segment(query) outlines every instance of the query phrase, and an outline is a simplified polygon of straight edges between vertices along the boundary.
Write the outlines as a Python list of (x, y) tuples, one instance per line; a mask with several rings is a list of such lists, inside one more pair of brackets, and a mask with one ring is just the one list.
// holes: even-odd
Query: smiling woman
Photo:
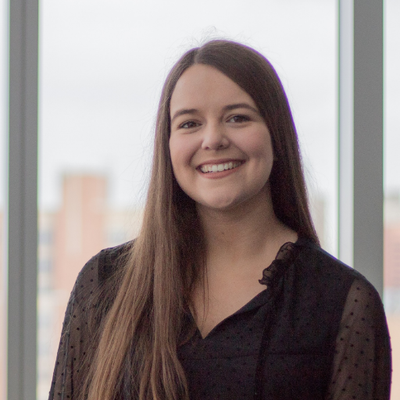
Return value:
[(68, 307), (54, 375), (50, 398), (103, 400), (124, 399), (156, 400), (275, 399), (390, 399), (390, 347), (385, 317), (379, 295), (365, 278), (321, 249), (309, 212), (296, 132), (287, 99), (279, 79), (270, 63), (259, 52), (238, 43), (218, 40), (188, 51), (174, 66), (164, 85), (158, 112), (152, 173), (142, 229), (136, 240), (101, 252), (86, 265), (78, 278)]

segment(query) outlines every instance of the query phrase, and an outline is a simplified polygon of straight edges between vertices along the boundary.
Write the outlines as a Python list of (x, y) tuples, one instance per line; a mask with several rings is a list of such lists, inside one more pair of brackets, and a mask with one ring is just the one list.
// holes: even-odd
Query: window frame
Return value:
[[(383, 0), (338, 0), (338, 74), (339, 78), (338, 115), (338, 147), (339, 227), (338, 231), (339, 257), (365, 275), (374, 285), (382, 297), (383, 285)], [(36, 397), (37, 313), (37, 257), (38, 127), (38, 0), (9, 0), (9, 76), (8, 191), (8, 235), (6, 244), (8, 263), (8, 393), (7, 400), (27, 400)]]

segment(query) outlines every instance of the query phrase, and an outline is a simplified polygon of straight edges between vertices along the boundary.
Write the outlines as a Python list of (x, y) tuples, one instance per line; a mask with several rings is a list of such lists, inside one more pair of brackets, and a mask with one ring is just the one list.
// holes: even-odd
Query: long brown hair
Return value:
[(204, 64), (216, 68), (235, 82), (253, 98), (270, 131), (275, 159), (270, 178), (270, 182), (273, 205), (276, 216), (299, 235), (318, 243), (318, 239), (310, 217), (296, 131), (287, 99), (281, 83), (273, 67), (261, 54), (246, 46), (231, 41), (217, 40), (186, 52), (172, 69), (166, 80), (159, 105), (155, 136), (153, 166), (141, 233), (132, 247), (130, 258), (125, 267), (114, 303), (107, 315), (88, 382), (90, 400), (114, 400), (117, 389), (124, 385), (132, 388), (132, 396), (141, 400), (174, 400), (189, 399), (188, 388), (184, 372), (177, 356), (177, 348), (182, 338), (184, 316), (189, 310), (191, 290), (196, 279), (204, 270), (204, 242), (194, 203), (180, 188), (174, 177), (169, 152), (170, 118), (170, 100), (177, 81), (185, 70), (194, 64)]

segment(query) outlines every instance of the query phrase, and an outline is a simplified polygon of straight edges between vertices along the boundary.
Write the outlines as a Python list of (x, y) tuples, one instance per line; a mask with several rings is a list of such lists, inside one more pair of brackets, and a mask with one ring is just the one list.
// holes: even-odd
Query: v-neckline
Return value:
[(193, 323), (196, 328), (196, 332), (198, 336), (201, 340), (206, 340), (217, 330), (224, 324), (229, 320), (233, 318), (237, 315), (253, 310), (260, 307), (265, 304), (268, 298), (267, 294), (268, 288), (266, 288), (256, 295), (240, 308), (238, 310), (226, 317), (218, 323), (208, 332), (206, 336), (203, 336), (191, 312), (190, 317)]
[(196, 333), (200, 339), (204, 341), (225, 323), (236, 315), (252, 310), (265, 304), (269, 297), (270, 285), (275, 283), (275, 281), (282, 273), (283, 275), (286, 266), (290, 265), (298, 253), (295, 249), (299, 244), (304, 242), (304, 239), (298, 237), (297, 242), (287, 242), (282, 245), (270, 265), (263, 270), (263, 277), (259, 281), (261, 285), (266, 285), (267, 287), (256, 295), (236, 311), (223, 319), (219, 322), (203, 337), (203, 336), (196, 322), (192, 312), (190, 312), (190, 317), (196, 329)]

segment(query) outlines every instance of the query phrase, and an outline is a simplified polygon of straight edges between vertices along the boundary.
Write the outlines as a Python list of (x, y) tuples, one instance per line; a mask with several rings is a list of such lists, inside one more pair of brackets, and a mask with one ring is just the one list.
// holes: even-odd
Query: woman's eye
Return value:
[(240, 123), (249, 121), (250, 119), (250, 118), (244, 115), (236, 115), (228, 119), (228, 122)]
[(179, 128), (182, 129), (188, 129), (193, 128), (199, 125), (197, 124), (199, 123), (197, 123), (193, 121), (186, 121), (188, 122), (184, 122), (184, 123), (179, 125)]

